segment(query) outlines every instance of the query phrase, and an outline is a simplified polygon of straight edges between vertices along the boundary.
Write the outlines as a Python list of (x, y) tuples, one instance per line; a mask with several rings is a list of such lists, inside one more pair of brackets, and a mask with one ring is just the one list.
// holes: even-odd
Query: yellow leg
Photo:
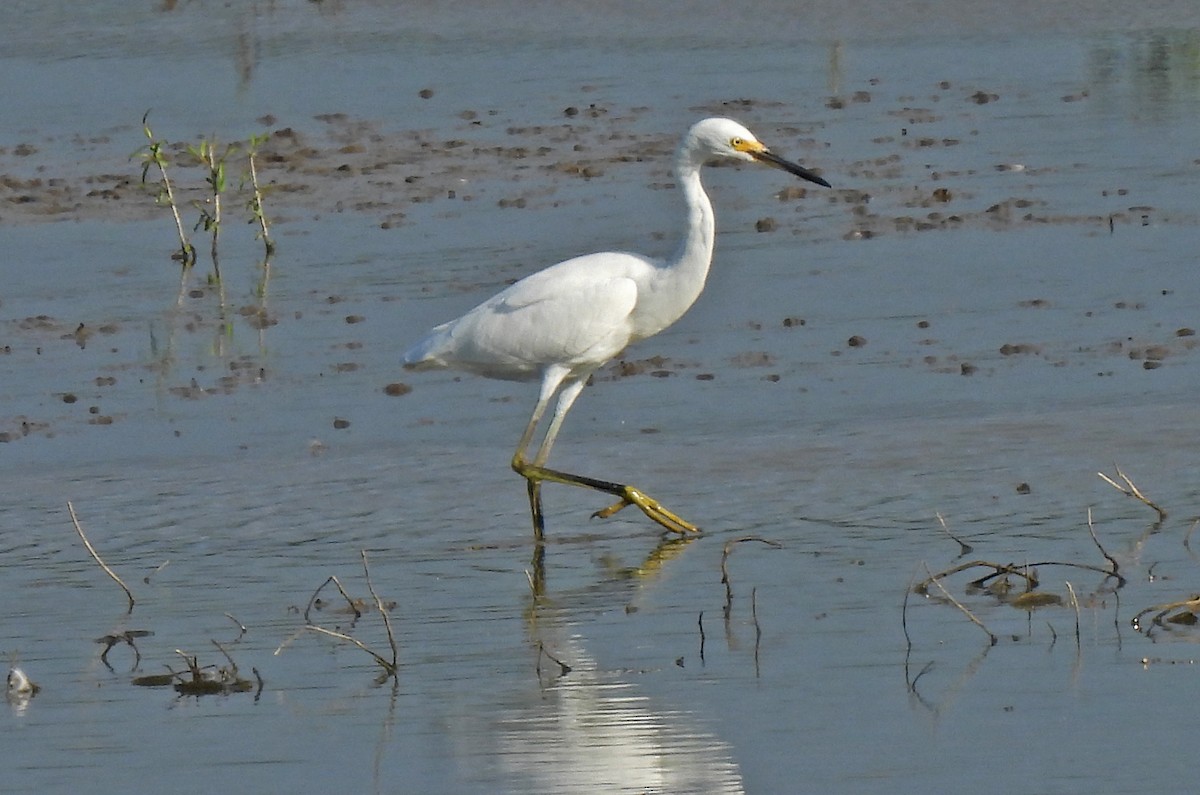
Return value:
[[(629, 505), (635, 505), (647, 516), (668, 530), (682, 535), (701, 532), (697, 526), (683, 519), (637, 489), (627, 485), (572, 474), (548, 468), (544, 465), (567, 412), (586, 383), (588, 373), (577, 373), (572, 376), (567, 368), (555, 365), (547, 369), (540, 390), (538, 400), (511, 462), (512, 468), (526, 479), (535, 537), (540, 542), (544, 535), (544, 519), (541, 506), (540, 489), (542, 481), (547, 481), (589, 488), (611, 494), (619, 498), (616, 503), (595, 513), (594, 517), (607, 518)], [(545, 435), (531, 463), (527, 462), (525, 456), (539, 422), (549, 402), (561, 385), (562, 391)]]
[(520, 457), (513, 460), (513, 469), (527, 479), (536, 537), (541, 538), (544, 525), (540, 501), (540, 484), (546, 481), (589, 488), (611, 494), (619, 498), (618, 502), (594, 513), (593, 517), (608, 518), (629, 505), (635, 505), (648, 517), (669, 531), (683, 535), (701, 532), (697, 526), (679, 516), (636, 488), (626, 485), (527, 464)]

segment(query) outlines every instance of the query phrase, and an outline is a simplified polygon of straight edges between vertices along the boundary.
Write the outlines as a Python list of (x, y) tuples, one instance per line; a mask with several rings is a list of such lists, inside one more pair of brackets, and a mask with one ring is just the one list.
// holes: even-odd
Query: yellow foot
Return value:
[(700, 532), (699, 528), (661, 505), (658, 501), (629, 486), (625, 486), (622, 499), (612, 505), (593, 513), (594, 518), (608, 518), (629, 505), (636, 505), (647, 516), (668, 530), (683, 535)]

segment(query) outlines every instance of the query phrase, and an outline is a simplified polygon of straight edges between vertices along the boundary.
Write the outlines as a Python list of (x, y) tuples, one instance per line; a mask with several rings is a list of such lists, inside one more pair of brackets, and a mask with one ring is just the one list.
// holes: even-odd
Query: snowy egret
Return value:
[[(547, 468), (546, 461), (564, 419), (592, 373), (631, 344), (657, 334), (678, 320), (696, 301), (704, 286), (714, 250), (715, 226), (713, 209), (699, 176), (705, 162), (716, 159), (764, 163), (828, 188), (828, 182), (808, 169), (775, 155), (741, 124), (726, 118), (708, 118), (695, 123), (684, 135), (675, 154), (674, 173), (687, 210), (684, 236), (673, 256), (665, 261), (625, 252), (602, 252), (569, 259), (520, 280), (459, 318), (435, 327), (404, 355), (406, 369), (452, 368), (491, 378), (518, 381), (541, 381), (537, 401), (510, 465), (526, 479), (535, 534), (540, 540), (545, 529), (539, 486), (546, 481), (589, 488), (616, 496), (618, 501), (593, 515), (604, 519), (631, 504), (668, 530), (686, 535), (699, 529), (635, 487)], [(548, 427), (531, 461), (526, 456), (540, 421), (555, 393), (559, 397)]]

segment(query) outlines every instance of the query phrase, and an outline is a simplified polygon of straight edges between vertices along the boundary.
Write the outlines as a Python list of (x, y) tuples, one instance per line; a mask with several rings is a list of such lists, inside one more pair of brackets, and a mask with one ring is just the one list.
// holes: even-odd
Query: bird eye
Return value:
[(739, 149), (743, 146), (744, 142), (742, 138), (738, 137), (733, 137), (730, 142), (731, 147), (735, 149)]

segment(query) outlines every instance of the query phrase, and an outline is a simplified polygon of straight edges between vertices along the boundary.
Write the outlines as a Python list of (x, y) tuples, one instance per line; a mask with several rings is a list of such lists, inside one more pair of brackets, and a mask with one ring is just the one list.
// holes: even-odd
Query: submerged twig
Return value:
[(1162, 508), (1145, 496), (1122, 470), (1114, 464), (1117, 476), (1123, 481), (1125, 485), (1118, 484), (1115, 480), (1102, 472), (1096, 474), (1113, 487), (1127, 496), (1134, 498), (1156, 511), (1161, 522), (1167, 518), (1167, 513)]
[(121, 579), (101, 558), (87, 538), (74, 510), (72, 502), (68, 500), (67, 506), (76, 531), (80, 537), (89, 553), (100, 566), (124, 591), (128, 600), (128, 608), (127, 613), (131, 613), (134, 606), (135, 600), (130, 590)]

